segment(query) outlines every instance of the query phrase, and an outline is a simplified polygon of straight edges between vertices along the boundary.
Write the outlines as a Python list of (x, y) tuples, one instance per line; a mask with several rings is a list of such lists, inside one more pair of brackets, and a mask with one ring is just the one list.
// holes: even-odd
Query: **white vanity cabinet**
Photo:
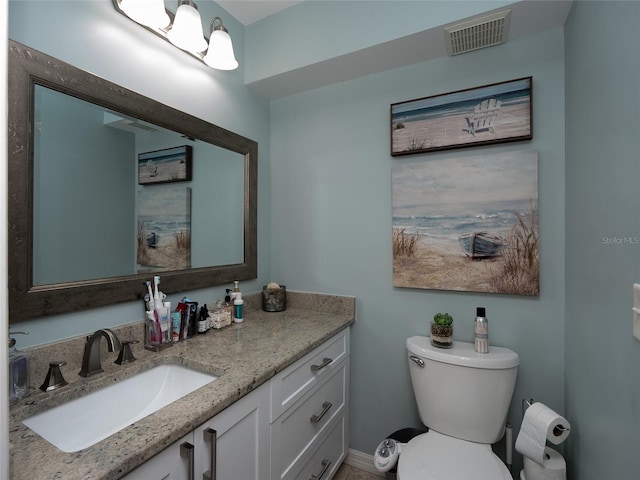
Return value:
[[(270, 450), (269, 445), (269, 383), (262, 385), (257, 389), (233, 404), (194, 431), (194, 446), (197, 453), (195, 461), (195, 479), (226, 480), (263, 480), (269, 477)], [(213, 470), (217, 473), (214, 477), (208, 474)]]
[[(348, 444), (349, 380), (349, 329), (347, 328), (280, 372), (270, 380), (239, 400), (199, 427), (125, 476), (124, 480), (311, 480), (327, 480), (333, 476), (347, 452)], [(193, 455), (193, 474), (190, 470), (190, 455)], [(216, 476), (210, 477), (211, 468), (215, 468)]]
[(185, 473), (186, 463), (186, 459), (181, 458), (181, 449), (186, 454), (189, 449), (193, 449), (193, 431), (158, 454), (123, 477), (122, 478), (126, 480), (186, 480), (187, 477)]
[(333, 476), (347, 452), (348, 444), (349, 378), (349, 328), (341, 332), (275, 376), (271, 381), (271, 480), (325, 480)]
[[(217, 480), (262, 480), (269, 477), (269, 387), (268, 382), (236, 402), (205, 423), (122, 478), (126, 480), (199, 480), (204, 479)], [(217, 476), (212, 477), (209, 472), (214, 467)]]

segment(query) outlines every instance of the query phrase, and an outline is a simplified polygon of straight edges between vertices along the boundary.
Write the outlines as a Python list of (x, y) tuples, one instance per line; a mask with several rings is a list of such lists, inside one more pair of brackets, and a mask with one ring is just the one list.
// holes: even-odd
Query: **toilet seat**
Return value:
[(492, 451), (490, 445), (481, 444), (449, 437), (431, 430), (426, 433), (415, 437), (404, 446), (398, 462), (397, 473), (398, 480), (513, 480), (506, 466)]

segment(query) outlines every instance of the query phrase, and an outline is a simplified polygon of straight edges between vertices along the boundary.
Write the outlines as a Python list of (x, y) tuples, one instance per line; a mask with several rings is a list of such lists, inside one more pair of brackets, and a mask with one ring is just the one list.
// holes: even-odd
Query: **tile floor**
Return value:
[(364, 471), (343, 463), (338, 470), (332, 480), (381, 480), (385, 477), (378, 475)]

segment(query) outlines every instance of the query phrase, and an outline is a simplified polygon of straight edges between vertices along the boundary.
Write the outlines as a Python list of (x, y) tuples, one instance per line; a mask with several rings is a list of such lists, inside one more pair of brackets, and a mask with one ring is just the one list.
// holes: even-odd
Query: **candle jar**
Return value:
[(263, 287), (262, 296), (262, 307), (265, 312), (280, 312), (286, 310), (286, 286), (280, 285), (277, 287), (272, 287), (268, 285)]

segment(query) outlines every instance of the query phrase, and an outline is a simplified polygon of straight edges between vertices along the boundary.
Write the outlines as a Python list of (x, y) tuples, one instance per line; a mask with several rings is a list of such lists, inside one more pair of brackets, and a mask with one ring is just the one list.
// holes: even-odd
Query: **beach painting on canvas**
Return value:
[(488, 154), (408, 164), (395, 165), (392, 170), (392, 193), (393, 283), (394, 287), (481, 292), (535, 296), (539, 294), (538, 185), (538, 154), (532, 150), (506, 153)]
[(531, 103), (532, 77), (519, 79), (433, 96), (391, 104), (390, 112), (391, 120), (391, 156), (397, 156), (456, 148), (532, 139), (532, 112)]
[(172, 182), (189, 181), (192, 179), (192, 147), (187, 145), (138, 154), (138, 183), (141, 185)]
[(177, 185), (160, 185), (153, 188), (139, 187), (137, 194), (137, 255), (138, 273), (142, 273), (185, 269), (190, 267), (191, 263), (191, 188)]

